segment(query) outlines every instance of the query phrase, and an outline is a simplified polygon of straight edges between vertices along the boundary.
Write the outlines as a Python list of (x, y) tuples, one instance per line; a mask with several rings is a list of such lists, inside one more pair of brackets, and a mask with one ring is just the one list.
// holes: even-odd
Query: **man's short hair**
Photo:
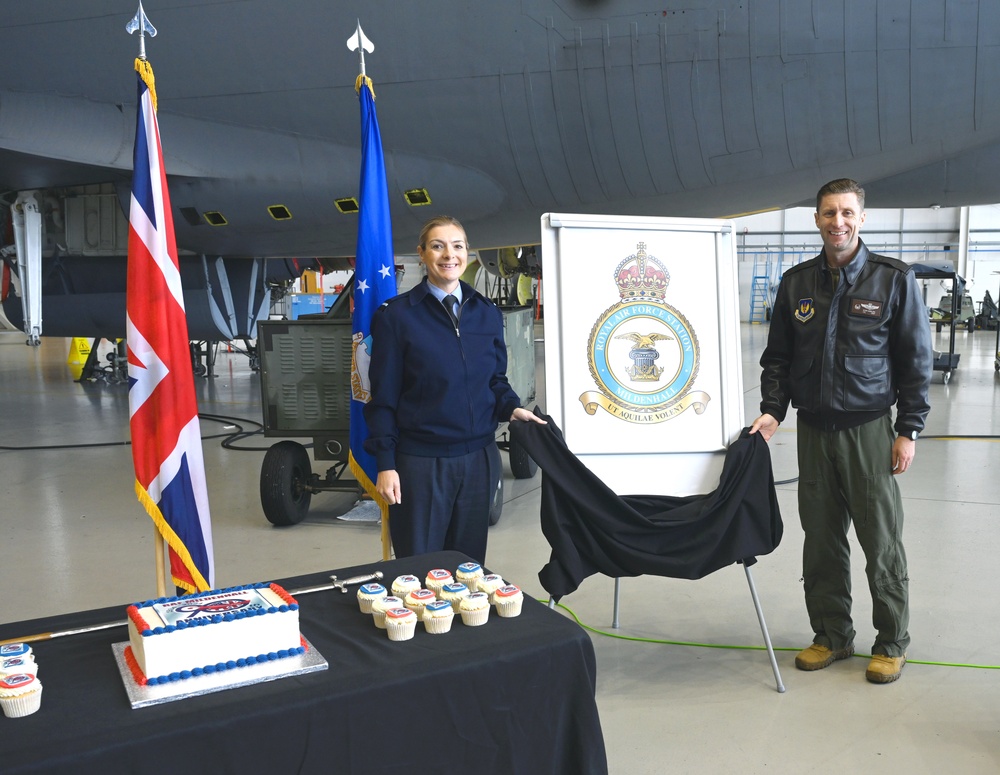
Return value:
[(816, 201), (816, 211), (819, 212), (822, 199), (827, 195), (848, 194), (852, 193), (857, 195), (861, 211), (864, 211), (865, 203), (865, 190), (853, 179), (845, 178), (830, 181), (820, 188), (817, 194)]

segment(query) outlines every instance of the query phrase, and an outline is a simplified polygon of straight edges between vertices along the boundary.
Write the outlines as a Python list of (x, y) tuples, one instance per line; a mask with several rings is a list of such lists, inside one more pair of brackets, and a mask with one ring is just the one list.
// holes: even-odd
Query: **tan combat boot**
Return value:
[(815, 643), (799, 653), (795, 659), (795, 664), (798, 669), (806, 671), (812, 671), (822, 669), (837, 661), (851, 657), (854, 652), (853, 643), (840, 650), (833, 650)]
[(890, 683), (895, 681), (900, 677), (902, 669), (906, 661), (906, 656), (894, 657), (875, 654), (872, 658), (866, 670), (866, 676), (867, 680), (873, 683)]

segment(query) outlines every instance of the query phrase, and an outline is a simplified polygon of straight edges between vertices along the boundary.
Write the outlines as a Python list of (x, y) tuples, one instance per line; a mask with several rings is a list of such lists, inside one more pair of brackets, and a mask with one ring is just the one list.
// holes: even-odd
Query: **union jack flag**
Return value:
[(136, 494), (169, 547), (171, 572), (175, 585), (192, 592), (215, 587), (211, 527), (198, 412), (174, 230), (156, 114), (156, 98), (151, 65), (143, 59), (137, 59), (138, 102), (128, 248), (127, 329), (130, 419)]

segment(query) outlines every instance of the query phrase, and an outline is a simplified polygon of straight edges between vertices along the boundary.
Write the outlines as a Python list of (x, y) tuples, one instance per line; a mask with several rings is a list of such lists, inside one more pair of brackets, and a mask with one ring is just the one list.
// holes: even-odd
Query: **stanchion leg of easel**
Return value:
[(782, 681), (774, 652), (758, 597), (750, 569), (745, 563), (744, 565), (745, 572), (753, 601), (763, 636), (776, 682), (777, 692), (782, 693), (786, 690)]
[(619, 629), (620, 594), (621, 582), (620, 578), (616, 576), (615, 581), (614, 592), (612, 628)]

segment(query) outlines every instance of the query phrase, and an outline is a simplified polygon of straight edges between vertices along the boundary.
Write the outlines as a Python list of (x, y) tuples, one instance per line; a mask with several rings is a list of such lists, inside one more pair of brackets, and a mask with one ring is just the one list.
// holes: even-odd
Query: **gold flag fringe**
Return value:
[(379, 507), (381, 514), (381, 532), (382, 554), (384, 562), (391, 559), (391, 540), (389, 534), (389, 518), (388, 505), (377, 491), (364, 470), (357, 462), (353, 455), (349, 453), (349, 467), (360, 485)]
[(363, 74), (359, 74), (357, 77), (355, 87), (356, 93), (360, 93), (360, 91), (362, 84), (366, 86), (371, 93), (373, 101), (375, 97), (372, 80), (367, 76)]
[(135, 69), (147, 86), (149, 90), (154, 111), (157, 109), (157, 99), (155, 87), (155, 80), (151, 64), (146, 59), (135, 58)]
[(175, 585), (184, 589), (191, 593), (210, 590), (210, 586), (198, 569), (188, 549), (163, 516), (157, 505), (142, 485), (135, 479), (135, 490), (138, 500), (152, 519), (154, 524), (169, 546), (181, 559), (191, 574), (196, 586), (192, 587), (187, 581), (172, 577)]

